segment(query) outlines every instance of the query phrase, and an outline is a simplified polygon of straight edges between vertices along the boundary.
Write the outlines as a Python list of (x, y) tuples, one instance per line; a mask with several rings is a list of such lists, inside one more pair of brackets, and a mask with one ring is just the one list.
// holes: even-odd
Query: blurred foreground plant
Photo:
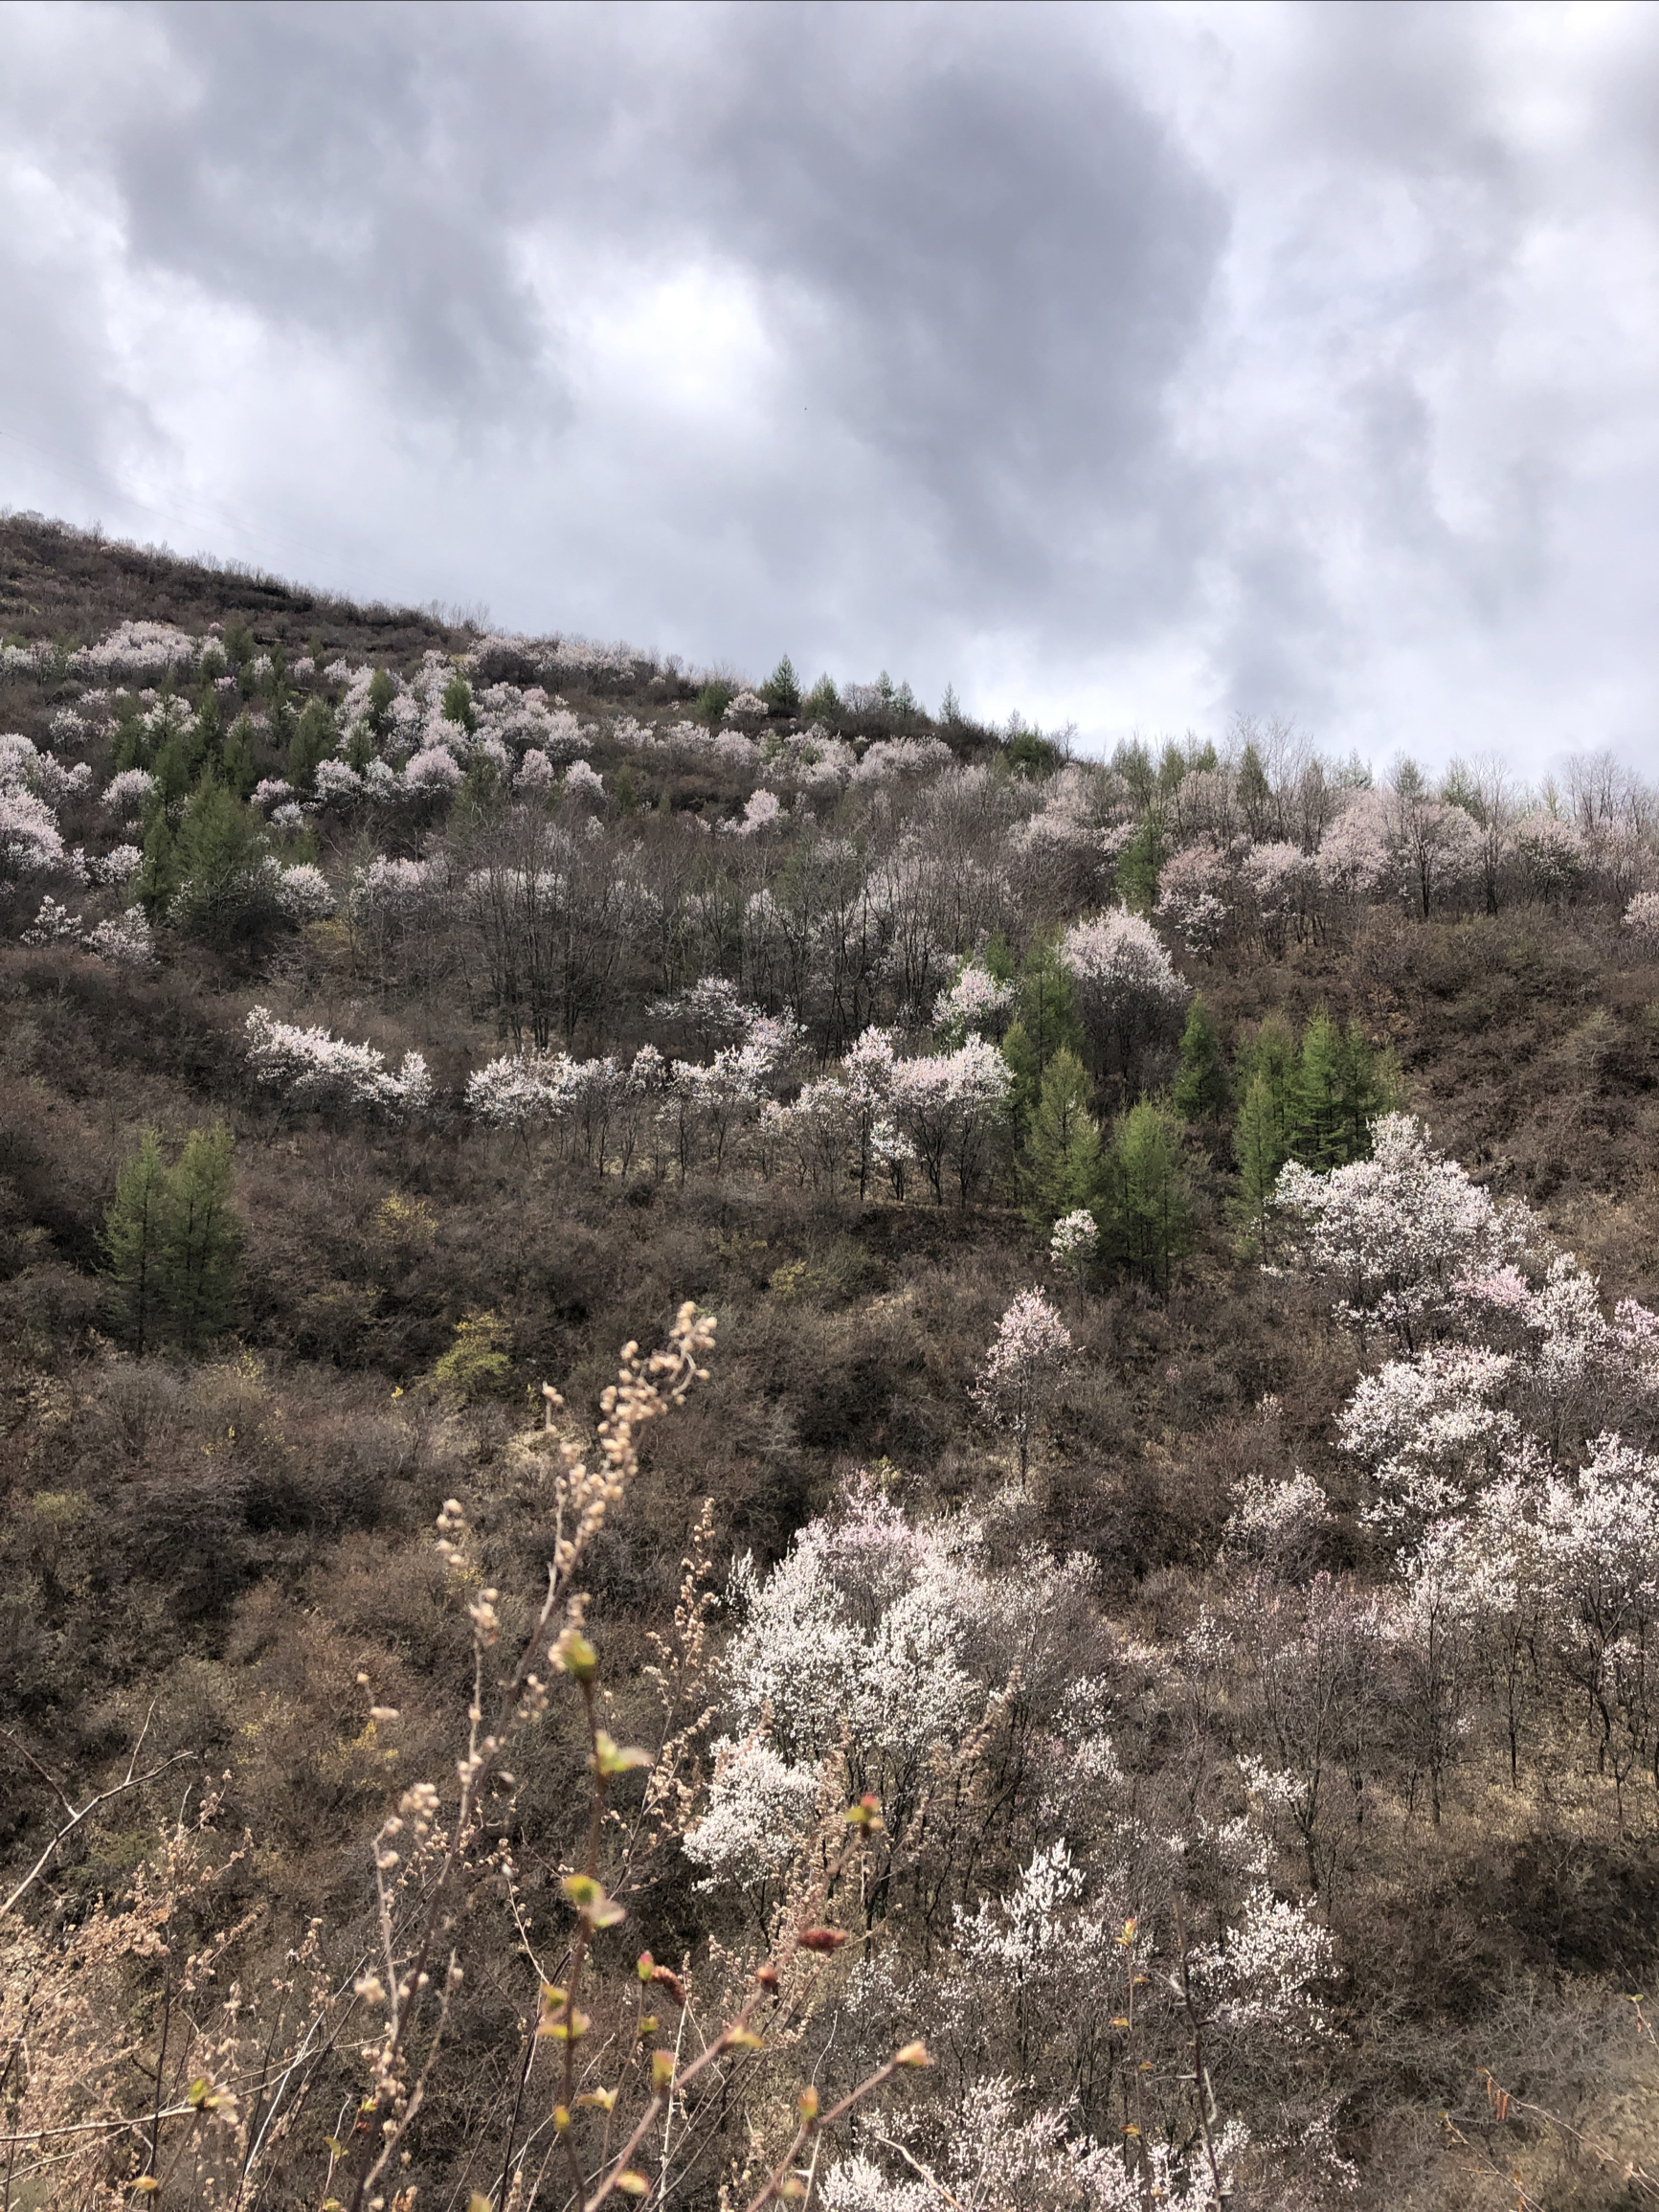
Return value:
[[(276, 1974), (228, 1978), (264, 1907), (231, 1903), (254, 1865), (252, 1839), (228, 1852), (216, 1844), (213, 1792), (145, 1858), (119, 1905), (100, 1896), (78, 1926), (18, 1927), (0, 1952), (0, 2212), (24, 2204), (104, 2208), (139, 2201), (236, 2207), (280, 2202), (332, 2212), (410, 2212), (420, 2185), (415, 2122), (460, 2056), (454, 2032), (466, 1915), (504, 1894), (541, 1989), (523, 2044), (510, 2120), (490, 2193), (472, 2191), (472, 2212), (683, 2196), (680, 2178), (726, 2137), (733, 2080), (751, 2089), (768, 2048), (787, 2058), (817, 1980), (846, 1937), (822, 1922), (827, 1896), (883, 1826), (874, 1798), (822, 1820), (816, 1874), (796, 1885), (766, 1953), (750, 1963), (714, 1949), (708, 2001), (647, 1951), (623, 1963), (600, 1941), (628, 1916), (620, 1895), (643, 1886), (636, 1856), (683, 1829), (693, 1791), (683, 1775), (701, 1719), (683, 1720), (698, 1683), (706, 1613), (707, 1512), (700, 1524), (671, 1637), (655, 1638), (665, 1732), (656, 1752), (620, 1746), (608, 1731), (579, 1569), (637, 1469), (641, 1431), (706, 1379), (715, 1322), (687, 1302), (656, 1353), (629, 1344), (602, 1402), (594, 1455), (556, 1439), (555, 1537), (545, 1594), (514, 1663), (502, 1667), (501, 1592), (482, 1582), (461, 1501), (445, 1501), (437, 1547), (469, 1594), (474, 1676), (453, 1794), (425, 1779), (407, 1788), (373, 1838), (373, 1938), (367, 1955), (332, 1955), (319, 1917)], [(589, 1809), (582, 1864), (563, 1872), (564, 1952), (551, 1973), (541, 1971), (521, 1907), (510, 1837), (519, 1782), (510, 1763), (547, 1709), (558, 1676), (578, 1694), (586, 1732)], [(749, 2205), (805, 2199), (821, 2133), (929, 2055), (912, 2041), (827, 2107), (809, 2085), (770, 2124), (749, 2110), (746, 2168), (762, 2177)], [(644, 1797), (625, 1822), (613, 1803), (617, 1782), (641, 1771)], [(134, 2000), (135, 1981), (159, 1968), (162, 1985), (152, 2026)], [(370, 1727), (393, 1730), (397, 1710), (372, 1705)], [(656, 2005), (672, 2006), (676, 2033), (666, 2037)], [(537, 2103), (544, 2113), (519, 2139), (520, 2119)], [(544, 2051), (552, 2080), (534, 2079)]]

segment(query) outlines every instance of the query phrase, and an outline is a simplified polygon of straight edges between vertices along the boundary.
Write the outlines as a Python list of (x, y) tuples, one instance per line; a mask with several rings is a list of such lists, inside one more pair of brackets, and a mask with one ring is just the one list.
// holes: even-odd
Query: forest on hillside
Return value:
[(691, 669), (645, 651), (343, 598), (9, 514), (0, 537), (0, 2212), (123, 2205), (564, 2212), (608, 2202), (863, 2212), (1145, 2212), (1146, 2206), (1617, 2212), (1659, 2194), (1659, 791), (1607, 754), (1528, 789), (1494, 763), (1338, 762), (1279, 722), (1079, 755), (1069, 734), (925, 709), (903, 682)]

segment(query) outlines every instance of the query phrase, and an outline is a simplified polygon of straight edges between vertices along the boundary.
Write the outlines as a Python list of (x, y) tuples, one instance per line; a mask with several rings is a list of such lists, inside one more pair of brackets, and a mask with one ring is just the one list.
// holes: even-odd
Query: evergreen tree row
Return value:
[(1300, 1039), (1283, 1014), (1270, 1014), (1226, 1065), (1217, 1027), (1200, 994), (1192, 1002), (1168, 1098), (1143, 1098), (1104, 1131), (1094, 1113), (1094, 1087), (1085, 1064), (1072, 986), (1051, 945), (1040, 945), (1028, 956), (1017, 978), (1018, 1014), (1001, 1046), (1016, 1073), (1015, 1116), (1021, 1194), (1029, 1219), (1043, 1233), (1064, 1216), (1082, 1208), (1097, 1221), (1100, 1259), (1166, 1293), (1173, 1265), (1190, 1247), (1194, 1209), (1185, 1150), (1193, 1130), (1229, 1131), (1239, 1182), (1229, 1207), (1249, 1249), (1264, 1253), (1270, 1242), (1270, 1202), (1280, 1172), (1292, 1160), (1324, 1171), (1369, 1155), (1374, 1119), (1398, 1102), (1399, 1083), (1389, 1054), (1376, 1050), (1353, 1021), (1341, 1028), (1322, 1009), (1312, 1014)]

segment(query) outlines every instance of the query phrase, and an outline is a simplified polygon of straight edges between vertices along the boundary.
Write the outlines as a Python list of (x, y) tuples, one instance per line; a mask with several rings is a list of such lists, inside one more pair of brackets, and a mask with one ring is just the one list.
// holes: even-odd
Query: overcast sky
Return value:
[(1233, 711), (1294, 715), (1324, 743), (1378, 758), (1500, 750), (1532, 769), (1603, 742), (1659, 770), (1659, 8), (1361, 5), (560, 7), (62, 6), (0, 8), (0, 500), (368, 595), (486, 606), (498, 626), (617, 637), (758, 676), (787, 648), (807, 675), (908, 677), (930, 705), (949, 682), (980, 712), (1076, 721), (1084, 737), (1223, 727)]

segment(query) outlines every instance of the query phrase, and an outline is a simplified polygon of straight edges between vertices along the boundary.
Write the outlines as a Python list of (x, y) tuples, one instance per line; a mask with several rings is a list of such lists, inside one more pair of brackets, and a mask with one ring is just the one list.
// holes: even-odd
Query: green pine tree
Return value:
[(773, 713), (789, 716), (796, 715), (800, 708), (801, 696), (798, 679), (789, 655), (785, 653), (761, 688), (761, 694)]
[(1079, 1208), (1092, 1208), (1102, 1195), (1102, 1138), (1092, 1112), (1092, 1084), (1078, 1054), (1064, 1048), (1052, 1055), (1043, 1073), (1040, 1097), (1032, 1116), (1020, 1170), (1028, 1218), (1043, 1233), (1064, 1214)]
[(139, 1356), (143, 1355), (153, 1337), (162, 1295), (164, 1228), (168, 1213), (168, 1181), (156, 1131), (147, 1127), (142, 1134), (138, 1152), (119, 1170), (114, 1200), (106, 1211), (101, 1240), (110, 1274), (118, 1287)]
[(196, 935), (225, 941), (246, 938), (270, 920), (274, 900), (264, 827), (250, 808), (216, 780), (206, 778), (189, 801), (175, 846), (179, 886), (174, 905), (174, 920)]
[(232, 1132), (222, 1123), (191, 1134), (180, 1161), (168, 1180), (160, 1243), (160, 1286), (172, 1325), (189, 1350), (229, 1326), (242, 1239), (241, 1229), (233, 1206)]
[(216, 692), (211, 684), (203, 684), (196, 711), (190, 732), (191, 769), (198, 773), (204, 761), (218, 761), (224, 739), (224, 728)]
[(391, 726), (391, 710), (396, 695), (395, 682), (384, 666), (375, 670), (371, 678), (368, 694), (367, 718), (373, 735), (379, 740), (385, 737)]
[(168, 736), (157, 749), (152, 767), (157, 788), (151, 803), (158, 802), (174, 820), (194, 786), (196, 776), (193, 748), (188, 734), (179, 730)]
[(1233, 1148), (1240, 1178), (1240, 1190), (1231, 1209), (1242, 1230), (1245, 1246), (1265, 1259), (1271, 1248), (1271, 1202), (1279, 1174), (1289, 1157), (1280, 1113), (1267, 1074), (1259, 1072), (1249, 1078), (1234, 1129)]
[(142, 864), (133, 883), (133, 894), (151, 923), (164, 920), (179, 887), (180, 875), (175, 842), (163, 808), (158, 805), (154, 810), (145, 841)]
[(807, 722), (833, 723), (841, 713), (842, 703), (835, 681), (825, 672), (802, 700), (801, 715)]
[(1378, 1052), (1352, 1020), (1340, 1038), (1337, 1060), (1337, 1115), (1340, 1137), (1338, 1164), (1370, 1156), (1372, 1124), (1379, 1116), (1398, 1108), (1404, 1091), (1391, 1052)]
[(1259, 1075), (1264, 1080), (1273, 1115), (1281, 1162), (1291, 1156), (1300, 1109), (1301, 1062), (1293, 1029), (1282, 1013), (1270, 1013), (1236, 1055), (1235, 1087), (1241, 1097)]
[(308, 797), (313, 794), (317, 766), (334, 752), (338, 734), (332, 708), (322, 698), (314, 698), (306, 702), (287, 750), (287, 779), (299, 793)]
[(238, 715), (224, 738), (220, 753), (220, 776), (227, 788), (242, 799), (249, 797), (258, 781), (258, 770), (255, 743), (256, 733), (252, 717), (245, 711)]
[(1156, 900), (1159, 873), (1168, 856), (1167, 842), (1161, 812), (1155, 806), (1144, 815), (1131, 841), (1120, 855), (1117, 864), (1117, 887), (1127, 905), (1140, 914), (1150, 914)]
[(1189, 1122), (1218, 1121), (1226, 1110), (1231, 1093), (1222, 1057), (1218, 1033), (1201, 994), (1195, 994), (1181, 1040), (1179, 1065), (1171, 1095), (1173, 1107)]
[(470, 734), (476, 734), (477, 718), (469, 685), (464, 675), (458, 668), (447, 681), (441, 701), (441, 712), (444, 719), (464, 729)]
[(1032, 779), (1046, 778), (1058, 768), (1061, 762), (1060, 749), (1038, 730), (1021, 728), (1011, 731), (1002, 758), (1011, 771)]
[(1031, 946), (1020, 965), (1016, 1018), (1003, 1039), (1001, 1050), (1015, 1076), (1011, 1111), (1017, 1135), (1024, 1129), (1036, 1108), (1049, 1060), (1063, 1049), (1081, 1057), (1086, 1040), (1076, 1008), (1075, 988), (1053, 939), (1040, 939)]
[(153, 748), (137, 702), (129, 696), (123, 696), (112, 755), (113, 767), (118, 774), (133, 768), (150, 769), (152, 760)]
[(1126, 1271), (1167, 1297), (1175, 1261), (1190, 1250), (1192, 1223), (1191, 1190), (1181, 1155), (1181, 1123), (1166, 1107), (1144, 1099), (1118, 1121), (1110, 1162), (1114, 1240)]
[(1308, 1166), (1322, 1170), (1341, 1164), (1346, 1158), (1343, 1095), (1343, 1039), (1323, 1008), (1316, 1010), (1304, 1032), (1298, 1075), (1292, 1156)]

